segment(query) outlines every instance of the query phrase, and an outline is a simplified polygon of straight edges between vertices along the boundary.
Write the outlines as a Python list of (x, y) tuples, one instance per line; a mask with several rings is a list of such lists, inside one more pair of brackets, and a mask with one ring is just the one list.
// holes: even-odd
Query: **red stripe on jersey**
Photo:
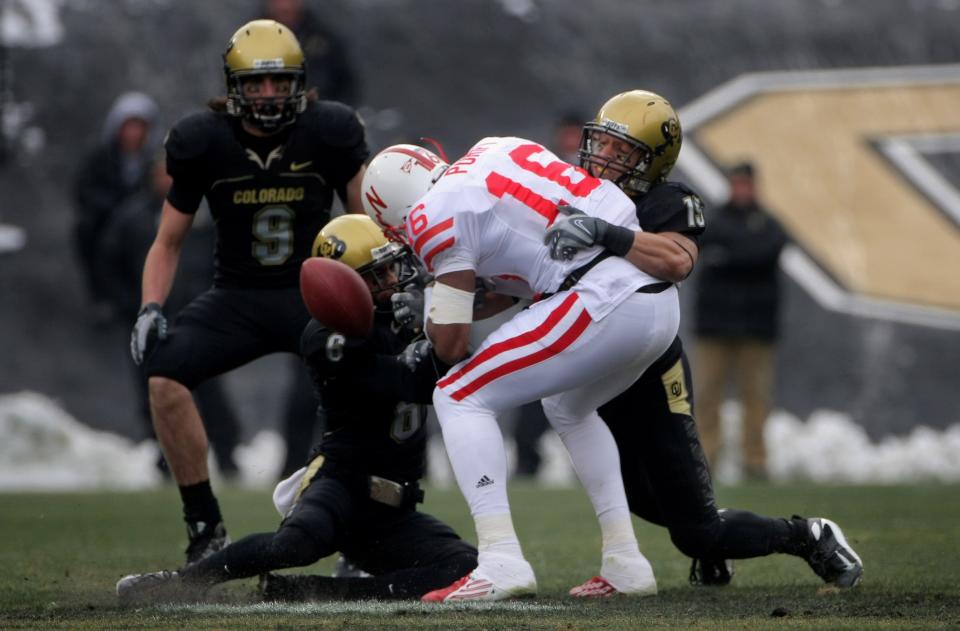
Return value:
[[(519, 166), (524, 169), (558, 184), (577, 197), (585, 197), (601, 185), (601, 180), (593, 177), (584, 169), (561, 161), (554, 161), (545, 166), (529, 159), (534, 154), (546, 151), (540, 144), (525, 144), (517, 147), (510, 152), (511, 159)], [(570, 177), (563, 175), (572, 169), (582, 177), (575, 185)]]
[(402, 147), (396, 147), (385, 150), (385, 153), (399, 153), (412, 158), (421, 166), (429, 171), (433, 169), (436, 165), (433, 161), (420, 153), (413, 150)]
[(496, 172), (491, 172), (486, 179), (488, 191), (498, 198), (502, 198), (505, 193), (533, 210), (547, 219), (548, 225), (552, 224), (558, 213), (556, 204), (518, 183)]
[(526, 278), (518, 275), (512, 274), (500, 274), (493, 277), (506, 280), (514, 280), (526, 282)]
[(570, 346), (583, 332), (592, 320), (590, 314), (584, 309), (570, 328), (559, 338), (550, 345), (531, 354), (508, 362), (482, 375), (467, 385), (453, 393), (451, 397), (458, 401), (468, 396), (492, 381), (509, 374), (523, 369), (557, 355)]
[(424, 246), (430, 239), (440, 233), (453, 227), (454, 219), (451, 217), (435, 225), (416, 237), (413, 242), (413, 247), (417, 255), (419, 256)]
[(437, 387), (442, 388), (456, 381), (486, 361), (500, 354), (540, 340), (548, 334), (568, 313), (578, 298), (577, 294), (571, 293), (563, 301), (542, 323), (532, 330), (491, 345), (475, 356), (458, 371), (442, 379), (437, 383)]
[(451, 247), (455, 242), (455, 238), (451, 237), (443, 242), (426, 254), (423, 258), (424, 263), (429, 271), (433, 271), (432, 265), (432, 261), (435, 256), (441, 252)]

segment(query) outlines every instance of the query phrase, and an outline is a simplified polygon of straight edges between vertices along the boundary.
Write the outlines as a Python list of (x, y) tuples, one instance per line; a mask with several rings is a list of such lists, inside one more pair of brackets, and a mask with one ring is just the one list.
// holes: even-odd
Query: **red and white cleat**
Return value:
[(599, 576), (595, 576), (582, 584), (571, 588), (569, 592), (570, 596), (576, 598), (607, 598), (619, 594), (616, 588), (605, 579)]
[(602, 563), (601, 574), (570, 590), (569, 595), (576, 598), (605, 598), (620, 594), (631, 596), (652, 596), (657, 594), (657, 588), (653, 570), (647, 559), (639, 553), (625, 555), (613, 554), (604, 557)]
[(421, 598), (422, 602), (445, 603), (463, 601), (495, 601), (536, 595), (537, 588), (534, 574), (529, 564), (521, 558), (486, 553), (481, 555), (480, 566), (467, 575), (444, 588), (429, 592)]

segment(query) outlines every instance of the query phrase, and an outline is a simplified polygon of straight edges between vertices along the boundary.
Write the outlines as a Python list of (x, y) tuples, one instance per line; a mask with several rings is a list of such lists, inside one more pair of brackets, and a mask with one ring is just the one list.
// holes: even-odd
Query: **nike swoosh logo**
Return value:
[(301, 163), (290, 162), (290, 170), (295, 172), (303, 169), (311, 165), (313, 161), (309, 161)]

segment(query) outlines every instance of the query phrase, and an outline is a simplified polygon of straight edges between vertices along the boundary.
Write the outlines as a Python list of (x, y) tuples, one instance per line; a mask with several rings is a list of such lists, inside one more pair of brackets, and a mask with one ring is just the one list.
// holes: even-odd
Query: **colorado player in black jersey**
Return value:
[[(667, 351), (626, 391), (599, 409), (599, 414), (610, 427), (620, 450), (622, 474), (631, 511), (641, 518), (668, 528), (675, 546), (693, 559), (691, 582), (702, 584), (727, 584), (733, 569), (725, 560), (758, 557), (777, 552), (801, 556), (824, 581), (844, 588), (858, 584), (864, 566), (835, 523), (823, 518), (775, 519), (740, 510), (717, 508), (708, 467), (694, 422), (691, 373), (679, 336)], [(698, 255), (698, 237), (705, 228), (703, 205), (696, 193), (682, 184), (665, 181), (679, 154), (682, 138), (679, 118), (668, 101), (651, 92), (636, 90), (614, 96), (603, 105), (594, 120), (585, 124), (579, 155), (582, 167), (595, 176), (613, 180), (635, 201), (641, 234), (571, 211), (550, 230), (547, 236), (554, 257), (566, 257), (581, 248), (599, 245), (626, 258), (645, 271), (668, 282), (680, 282), (691, 273)], [(611, 595), (615, 590), (600, 576), (587, 582), (581, 595)]]
[[(212, 110), (187, 116), (174, 125), (165, 142), (168, 170), (174, 181), (163, 206), (159, 229), (145, 261), (142, 288), (142, 305), (131, 339), (131, 353), (149, 377), (151, 408), (156, 435), (180, 490), (189, 537), (188, 564), (222, 547), (228, 540), (219, 507), (210, 487), (205, 430), (190, 391), (205, 380), (273, 352), (299, 352), (299, 334), (310, 319), (298, 291), (299, 264), (309, 256), (312, 240), (329, 218), (334, 191), (350, 212), (363, 212), (358, 193), (368, 152), (364, 128), (353, 110), (344, 105), (309, 98), (304, 89), (305, 74), (304, 57), (297, 40), (287, 28), (271, 20), (256, 20), (241, 27), (232, 37), (224, 54), (227, 99), (211, 102)], [(169, 333), (162, 309), (172, 283), (182, 244), (202, 197), (206, 198), (216, 226), (215, 285), (181, 311)]]
[(198, 598), (204, 589), (217, 583), (310, 564), (339, 550), (372, 576), (343, 578), (268, 574), (260, 582), (266, 599), (343, 598), (417, 598), (462, 576), (477, 566), (477, 551), (444, 523), (414, 509), (423, 496), (417, 482), (424, 475), (426, 441), (425, 410), (417, 404), (429, 404), (436, 379), (446, 370), (415, 331), (395, 324), (390, 299), (397, 287), (414, 279), (416, 269), (407, 249), (389, 241), (367, 216), (348, 215), (332, 220), (318, 236), (315, 251), (344, 262), (360, 272), (374, 296), (377, 308), (372, 332), (364, 339), (344, 337), (311, 320), (302, 333), (302, 352), (327, 413), (326, 432), (304, 468), (278, 486), (273, 499), (285, 516), (277, 532), (250, 535), (177, 572), (164, 571), (125, 577), (116, 586), (122, 602), (133, 602)]

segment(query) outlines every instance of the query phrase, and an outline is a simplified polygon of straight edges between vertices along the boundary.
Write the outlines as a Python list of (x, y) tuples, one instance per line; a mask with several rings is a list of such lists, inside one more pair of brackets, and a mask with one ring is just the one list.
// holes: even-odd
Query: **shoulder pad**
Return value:
[(657, 203), (682, 203), (683, 197), (693, 195), (699, 198), (698, 194), (688, 186), (680, 182), (668, 181), (659, 184), (651, 188), (644, 198)]
[(177, 160), (190, 160), (206, 154), (217, 141), (219, 137), (230, 137), (231, 131), (228, 123), (224, 116), (210, 111), (203, 111), (190, 114), (181, 119), (170, 129), (165, 140), (164, 144), (168, 157)]
[(365, 127), (355, 110), (348, 106), (334, 101), (319, 101), (309, 103), (307, 109), (300, 115), (298, 122), (308, 133), (317, 135), (321, 141), (330, 146), (337, 147), (350, 147), (365, 142)]
[(702, 233), (704, 228), (703, 205), (702, 199), (690, 187), (678, 182), (663, 182), (651, 188), (647, 194), (637, 200), (637, 214), (642, 228), (647, 231), (656, 232), (674, 231), (689, 235)]

